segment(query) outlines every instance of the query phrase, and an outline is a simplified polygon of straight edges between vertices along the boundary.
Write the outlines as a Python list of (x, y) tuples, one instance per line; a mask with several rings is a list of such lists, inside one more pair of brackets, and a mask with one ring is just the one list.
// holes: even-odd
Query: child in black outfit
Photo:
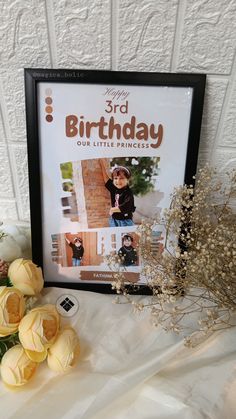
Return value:
[(124, 266), (128, 266), (135, 265), (137, 261), (137, 252), (135, 248), (134, 248), (132, 244), (133, 242), (133, 238), (131, 235), (127, 234), (126, 233), (123, 237), (122, 242), (123, 246), (119, 249), (118, 254), (120, 256), (121, 260), (121, 264)]
[(66, 237), (65, 239), (66, 241), (72, 249), (73, 252), (72, 257), (72, 266), (80, 266), (81, 262), (84, 252), (84, 248), (82, 245), (83, 242), (81, 238), (77, 237), (76, 237), (73, 242), (73, 243), (69, 241)]
[(128, 184), (131, 177), (131, 173), (129, 169), (122, 166), (118, 166), (113, 169), (112, 174), (112, 178), (111, 180), (106, 170), (105, 163), (103, 159), (99, 159), (101, 165), (105, 186), (109, 190), (111, 197), (111, 203), (109, 223), (109, 227), (115, 227), (134, 226), (133, 217), (133, 213), (135, 210), (133, 193)]

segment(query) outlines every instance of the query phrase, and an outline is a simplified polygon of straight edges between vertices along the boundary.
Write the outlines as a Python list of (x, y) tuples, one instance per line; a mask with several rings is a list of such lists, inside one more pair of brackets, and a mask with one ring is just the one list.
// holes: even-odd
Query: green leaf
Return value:
[(0, 286), (14, 287), (13, 286), (13, 285), (10, 280), (9, 278), (3, 278), (5, 279), (1, 279), (0, 282)]
[(7, 278), (7, 286), (9, 287), (13, 287), (13, 285), (10, 279), (11, 278)]
[(18, 332), (9, 336), (3, 337), (0, 338), (0, 362), (1, 362), (3, 355), (12, 347), (20, 343), (18, 335)]

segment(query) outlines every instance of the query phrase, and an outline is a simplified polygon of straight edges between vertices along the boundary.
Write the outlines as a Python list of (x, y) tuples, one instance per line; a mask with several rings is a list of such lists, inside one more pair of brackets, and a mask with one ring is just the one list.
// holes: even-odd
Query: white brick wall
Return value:
[(29, 206), (24, 102), (23, 67), (85, 68), (100, 69), (172, 72), (204, 72), (208, 75), (199, 158), (199, 166), (208, 161), (217, 166), (221, 172), (236, 166), (236, 60), (235, 56), (236, 36), (236, 0), (65, 0), (0, 0), (0, 188), (0, 220), (29, 221)]

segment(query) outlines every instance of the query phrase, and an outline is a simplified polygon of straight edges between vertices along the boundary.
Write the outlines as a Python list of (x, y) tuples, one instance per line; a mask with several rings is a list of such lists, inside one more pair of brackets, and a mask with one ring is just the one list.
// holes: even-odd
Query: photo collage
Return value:
[[(131, 156), (125, 157), (104, 158), (81, 160), (73, 162), (60, 163), (61, 187), (62, 192), (61, 203), (62, 216), (81, 227), (74, 233), (69, 232), (52, 235), (52, 262), (59, 264), (63, 267), (79, 267), (79, 276), (80, 280), (91, 278), (91, 279), (110, 280), (109, 270), (106, 260), (106, 256), (117, 254), (120, 266), (124, 268), (128, 281), (139, 282), (141, 259), (139, 253), (139, 234), (137, 234), (137, 228), (143, 220), (154, 216), (158, 210), (156, 203), (162, 199), (163, 195), (158, 189), (159, 157), (144, 157)], [(162, 243), (161, 231), (153, 236), (153, 247), (157, 246), (160, 251)], [(83, 270), (83, 267), (93, 267), (95, 271), (90, 271), (89, 276), (87, 270)], [(96, 274), (99, 266), (99, 276)]]

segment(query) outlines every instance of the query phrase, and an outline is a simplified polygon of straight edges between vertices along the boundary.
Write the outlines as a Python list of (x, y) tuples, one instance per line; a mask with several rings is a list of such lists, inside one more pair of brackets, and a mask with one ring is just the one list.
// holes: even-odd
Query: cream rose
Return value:
[(59, 329), (60, 318), (55, 306), (50, 304), (38, 307), (33, 309), (28, 313), (24, 317), (21, 321), (19, 327), (19, 338), (21, 343), (30, 359), (36, 362), (41, 362), (46, 358), (47, 354), (47, 349), (53, 344), (57, 337)]
[(27, 383), (35, 373), (38, 363), (34, 362), (29, 359), (21, 345), (16, 345), (9, 349), (4, 355), (2, 359), (0, 369), (3, 382), (9, 386), (16, 387), (21, 386)]
[(17, 332), (19, 324), (24, 315), (25, 308), (25, 304), (24, 297), (20, 290), (13, 287), (0, 286), (0, 337), (7, 336)]
[(79, 356), (80, 350), (79, 340), (77, 335), (73, 328), (68, 327), (61, 331), (58, 336), (54, 344), (50, 348), (48, 352), (48, 356), (47, 360), (49, 368), (58, 373), (63, 373), (67, 372), (75, 365), (77, 360)]
[(13, 285), (21, 291), (25, 295), (35, 295), (39, 293), (42, 289), (44, 283), (42, 274), (42, 270), (30, 260), (25, 260), (21, 258), (15, 260), (11, 263), (8, 271), (8, 275)]

